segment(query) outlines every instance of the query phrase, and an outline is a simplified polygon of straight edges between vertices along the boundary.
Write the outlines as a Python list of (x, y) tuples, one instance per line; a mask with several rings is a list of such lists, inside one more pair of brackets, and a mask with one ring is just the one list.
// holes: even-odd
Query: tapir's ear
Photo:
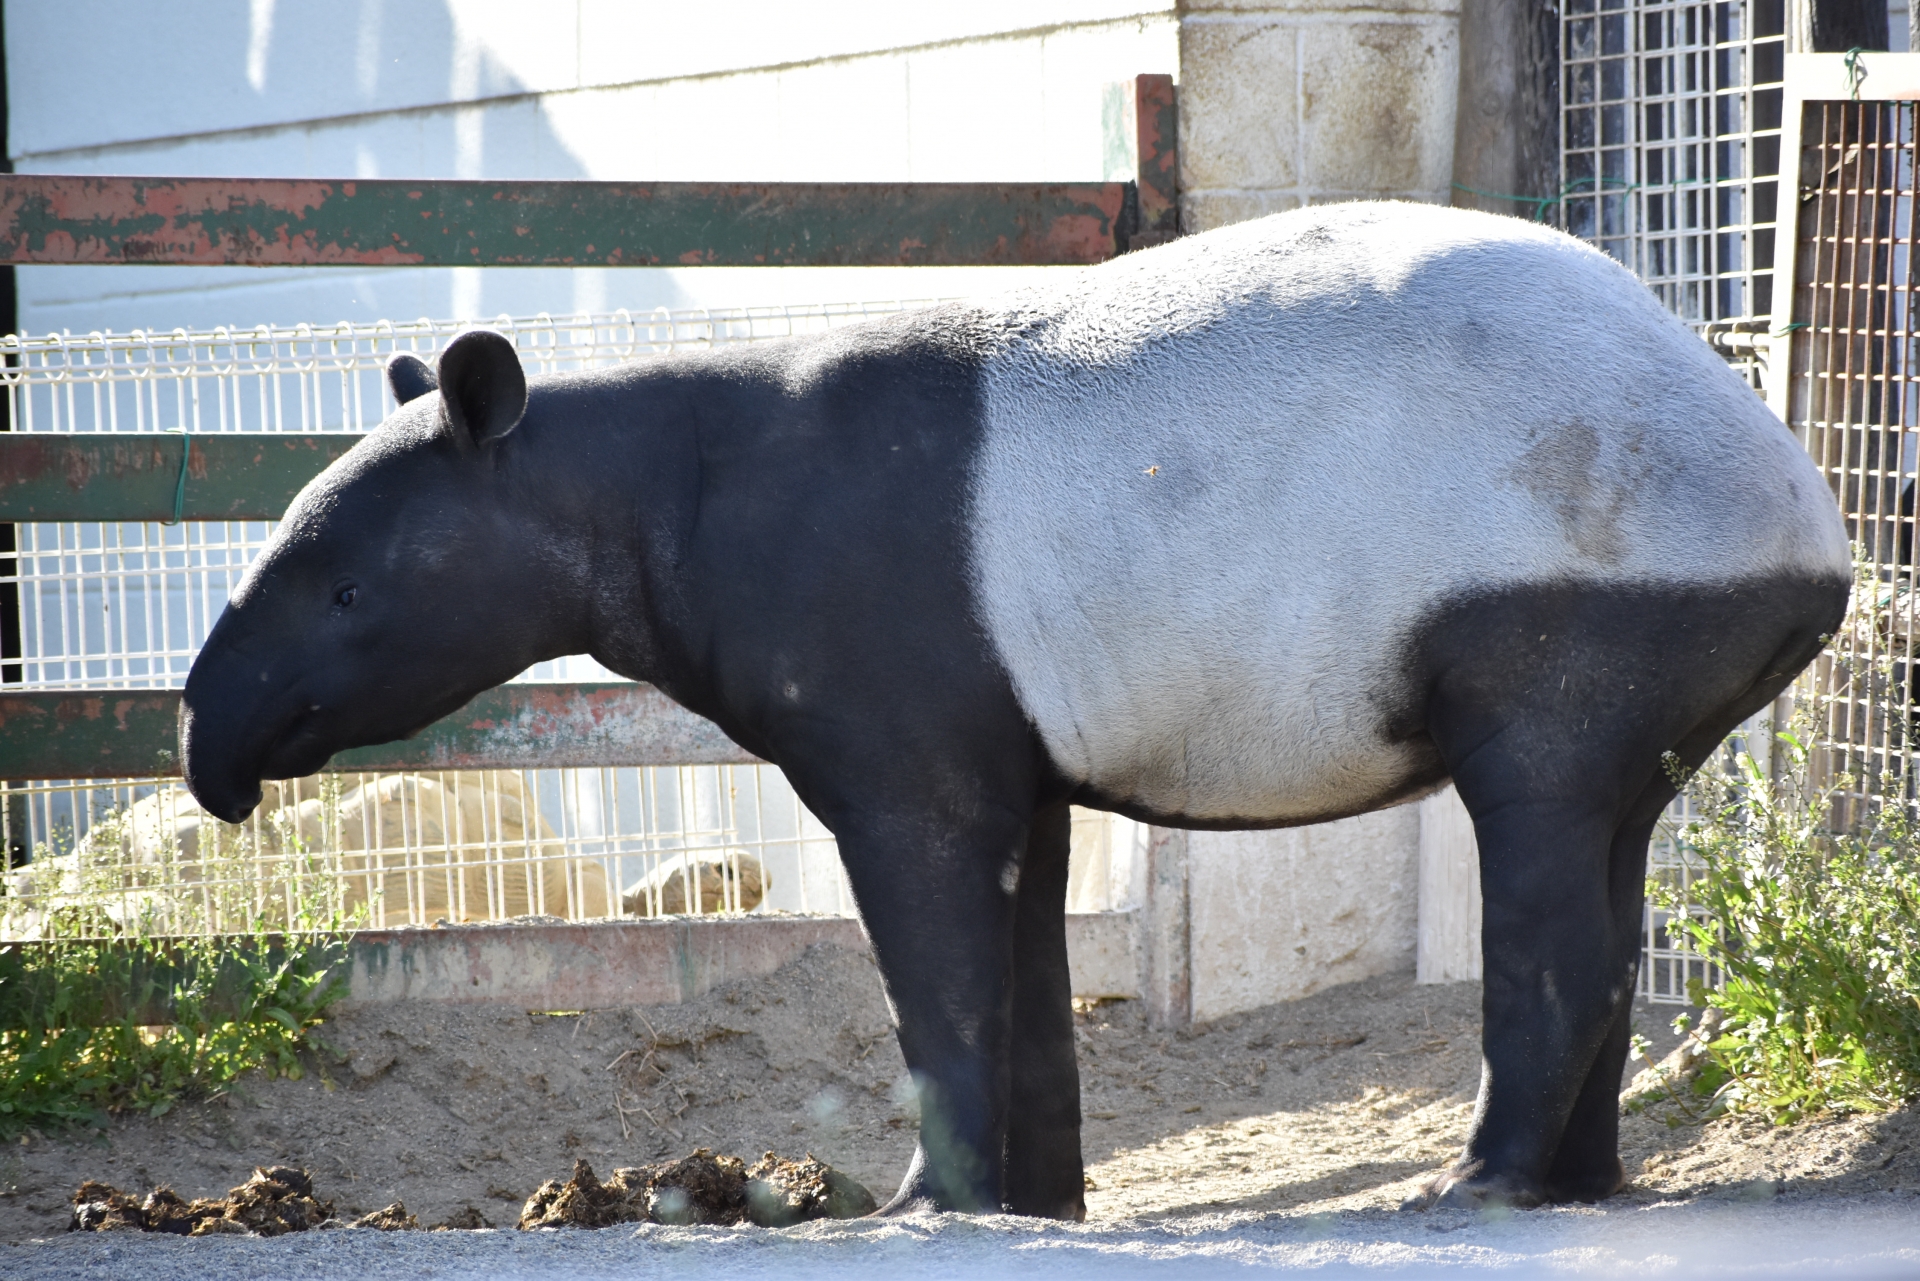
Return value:
[(396, 401), (402, 406), (438, 388), (438, 384), (434, 370), (412, 353), (401, 352), (391, 357), (386, 366), (386, 377)]
[(494, 331), (477, 329), (460, 334), (439, 354), (437, 383), (441, 394), (443, 415), (457, 440), (484, 446), (501, 438), (516, 426), (526, 410), (527, 387), (521, 363), (511, 341)]

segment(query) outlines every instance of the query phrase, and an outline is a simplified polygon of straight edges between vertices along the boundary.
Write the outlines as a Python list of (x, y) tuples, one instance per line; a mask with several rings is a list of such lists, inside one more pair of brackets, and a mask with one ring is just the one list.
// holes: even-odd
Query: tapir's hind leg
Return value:
[(1459, 1205), (1598, 1198), (1618, 1188), (1617, 1093), (1637, 968), (1645, 847), (1654, 819), (1673, 790), (1662, 760), (1670, 751), (1693, 766), (1743, 717), (1764, 704), (1810, 659), (1844, 607), (1846, 584), (1758, 583), (1720, 591), (1608, 592), (1571, 586), (1469, 601), (1438, 621), (1424, 643), (1433, 691), (1426, 724), (1477, 827), (1483, 896), (1483, 1083), (1463, 1156), (1429, 1185), (1428, 1198)]
[[(1625, 1179), (1618, 1153), (1619, 1089), (1631, 1037), (1632, 996), (1637, 986), (1648, 843), (1660, 810), (1671, 800), (1676, 790), (1665, 781), (1650, 785), (1643, 801), (1615, 834), (1609, 857), (1610, 938), (1617, 941), (1613, 963), (1624, 970), (1622, 998), (1615, 1001), (1612, 1015), (1593, 1062), (1578, 1093), (1547, 1171), (1545, 1194), (1548, 1201), (1597, 1201), (1619, 1190)], [(1653, 816), (1641, 817), (1649, 805)]]
[[(1631, 1036), (1631, 999), (1621, 1003), (1568, 1119), (1547, 1176), (1547, 1198), (1552, 1201), (1597, 1201), (1617, 1191), (1625, 1181), (1618, 1154), (1619, 1092)], [(1639, 951), (1644, 907), (1648, 845), (1659, 817), (1678, 792), (1673, 769), (1665, 765), (1633, 802), (1615, 836), (1610, 854), (1609, 887), (1614, 934), (1627, 944), (1628, 993), (1637, 990)], [(1673, 764), (1687, 771), (1698, 767), (1738, 725), (1773, 702), (1792, 677), (1777, 671), (1768, 673), (1734, 703), (1718, 711), (1673, 748)]]

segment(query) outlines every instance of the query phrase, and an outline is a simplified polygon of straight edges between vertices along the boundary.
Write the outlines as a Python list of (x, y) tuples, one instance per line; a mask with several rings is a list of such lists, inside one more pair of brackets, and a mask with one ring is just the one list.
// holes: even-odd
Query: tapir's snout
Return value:
[(231, 824), (245, 819), (262, 800), (262, 778), (282, 776), (273, 771), (289, 729), (304, 718), (296, 681), (287, 680), (284, 666), (263, 655), (268, 650), (247, 620), (237, 617), (231, 606), (217, 622), (189, 672), (182, 696), (179, 727), (180, 758), (187, 787), (200, 807)]
[(221, 712), (218, 699), (210, 696), (206, 680), (194, 680), (203, 674), (197, 663), (183, 696), (180, 715), (180, 756), (186, 783), (197, 804), (220, 819), (233, 824), (244, 820), (262, 800), (260, 762), (242, 746), (245, 736), (238, 718)]

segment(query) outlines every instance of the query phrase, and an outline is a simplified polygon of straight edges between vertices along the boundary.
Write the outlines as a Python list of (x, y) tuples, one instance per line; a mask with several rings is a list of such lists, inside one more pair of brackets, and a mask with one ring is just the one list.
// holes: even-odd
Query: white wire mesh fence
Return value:
[(1786, 24), (1784, 0), (1570, 0), (1562, 8), (1562, 227), (1591, 241), (1640, 275), (1669, 309), (1695, 325), (1770, 314)]
[[(11, 845), (32, 851), (32, 862), (9, 873), (0, 938), (38, 937), (61, 912), (103, 929), (190, 933), (348, 919), (372, 928), (549, 916), (570, 919), (757, 911), (852, 914), (833, 839), (771, 766), (694, 766), (321, 776), (269, 789), (268, 800), (244, 825), (230, 828), (198, 810), (179, 783), (161, 779), (96, 779), (8, 785), (0, 802)], [(19, 431), (105, 432), (366, 431), (395, 408), (382, 370), (396, 350), (432, 356), (462, 325), (422, 322), (0, 339), (8, 425)], [(0, 562), (0, 587), (17, 591), (21, 651), (5, 665), (14, 688), (177, 687), (239, 578), (273, 533), (273, 522), (62, 523), (16, 525), (13, 563)], [(820, 331), (916, 304), (875, 304), (496, 319), (533, 374), (549, 373)], [(1134, 824), (1077, 811), (1073, 906), (1093, 911), (1122, 905), (1134, 891)], [(589, 658), (541, 664), (520, 679), (614, 679)]]

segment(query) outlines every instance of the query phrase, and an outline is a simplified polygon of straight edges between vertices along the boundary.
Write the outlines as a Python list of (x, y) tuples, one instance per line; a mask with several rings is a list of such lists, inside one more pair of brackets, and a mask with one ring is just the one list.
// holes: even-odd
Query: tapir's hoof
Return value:
[(1454, 1209), (1483, 1210), (1494, 1208), (1531, 1208), (1541, 1204), (1547, 1199), (1540, 1187), (1508, 1176), (1487, 1174), (1481, 1167), (1462, 1168), (1455, 1165), (1437, 1174), (1417, 1193), (1402, 1203), (1402, 1210)]
[(938, 1212), (940, 1208), (930, 1195), (914, 1195), (902, 1193), (898, 1194), (888, 1202), (882, 1205), (865, 1217), (874, 1218), (890, 1218), (916, 1214)]
[(1558, 1170), (1550, 1176), (1547, 1189), (1547, 1199), (1556, 1203), (1594, 1203), (1605, 1199), (1620, 1191), (1626, 1184), (1624, 1167), (1617, 1157), (1609, 1156), (1600, 1163), (1598, 1168), (1588, 1173), (1569, 1174)]

